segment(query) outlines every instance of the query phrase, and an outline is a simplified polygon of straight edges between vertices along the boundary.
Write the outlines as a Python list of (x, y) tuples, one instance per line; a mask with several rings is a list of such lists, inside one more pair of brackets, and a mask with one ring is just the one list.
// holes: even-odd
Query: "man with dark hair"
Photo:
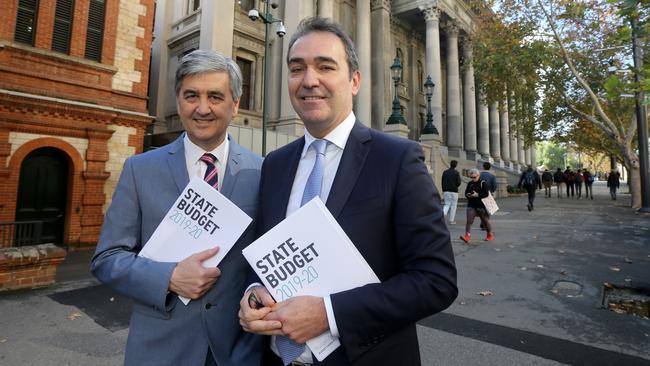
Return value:
[(488, 183), (489, 189), (489, 191), (493, 194), (495, 193), (498, 187), (498, 184), (495, 175), (489, 172), (491, 168), (491, 164), (489, 162), (485, 162), (481, 165), (483, 166), (483, 171), (480, 172), (480, 179)]
[[(449, 233), (444, 222), (439, 196), (425, 165), (421, 147), (413, 141), (394, 137), (366, 127), (356, 118), (352, 110), (353, 98), (359, 91), (361, 79), (353, 43), (339, 25), (327, 18), (314, 17), (303, 20), (289, 42), (288, 53), (288, 90), (293, 107), (305, 124), (305, 136), (269, 154), (264, 161), (260, 186), (258, 233), (263, 234), (299, 208), (313, 186), (320, 187), (318, 195), (363, 257), (381, 281), (324, 296), (296, 296), (276, 304), (267, 290), (255, 285), (245, 293), (240, 302), (240, 322), (246, 331), (273, 335), (271, 347), (282, 359), (272, 356), (264, 364), (313, 364), (316, 359), (304, 342), (326, 332), (339, 338), (341, 345), (317, 365), (421, 365), (416, 329), (416, 321), (446, 309), (457, 296), (456, 273)], [(252, 293), (264, 305), (259, 309), (248, 301)]]
[(518, 188), (525, 188), (528, 193), (528, 203), (527, 205), (528, 211), (532, 211), (534, 208), (535, 191), (542, 188), (541, 181), (539, 174), (532, 167), (532, 165), (528, 165), (527, 170), (522, 173), (518, 184)]
[(442, 173), (442, 185), (444, 204), (443, 210), (445, 217), (447, 217), (450, 225), (456, 224), (455, 220), (458, 198), (458, 188), (461, 184), (461, 180), (459, 172), (456, 170), (457, 164), (457, 160), (450, 160), (450, 167)]
[[(176, 74), (176, 102), (178, 114), (185, 131), (177, 140), (165, 146), (127, 159), (105, 218), (96, 252), (91, 262), (91, 271), (102, 283), (134, 300), (125, 355), (125, 365), (232, 365), (259, 365), (263, 349), (263, 338), (242, 331), (236, 320), (239, 307), (238, 301), (244, 291), (249, 268), (240, 251), (255, 238), (252, 224), (217, 267), (205, 268), (203, 262), (217, 254), (219, 247), (196, 253), (178, 263), (153, 261), (138, 254), (193, 176), (200, 176), (252, 217), (256, 217), (261, 158), (240, 146), (228, 136), (226, 130), (233, 117), (237, 115), (242, 88), (241, 73), (235, 61), (216, 52), (197, 50), (183, 57)], [(179, 296), (193, 299), (186, 305), (180, 303)]]
[(545, 169), (542, 175), (541, 179), (545, 189), (545, 197), (551, 197), (552, 190), (553, 176), (549, 170)]

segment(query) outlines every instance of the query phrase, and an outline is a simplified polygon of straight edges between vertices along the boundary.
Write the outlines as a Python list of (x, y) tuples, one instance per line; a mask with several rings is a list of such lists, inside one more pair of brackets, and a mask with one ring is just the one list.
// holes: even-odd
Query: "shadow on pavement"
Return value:
[(93, 319), (96, 323), (113, 332), (129, 327), (129, 321), (132, 310), (132, 300), (102, 285), (97, 285), (89, 287), (47, 295), (53, 300), (65, 305), (75, 306)]

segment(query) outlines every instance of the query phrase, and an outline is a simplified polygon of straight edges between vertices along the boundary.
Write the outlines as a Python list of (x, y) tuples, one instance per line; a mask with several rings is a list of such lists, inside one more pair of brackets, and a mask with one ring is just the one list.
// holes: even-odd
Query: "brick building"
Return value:
[[(42, 242), (51, 242), (72, 248), (95, 244), (124, 160), (129, 156), (142, 151), (144, 132), (152, 120), (147, 111), (147, 90), (155, 0), (4, 0), (0, 15), (0, 222), (29, 221), (42, 221)], [(18, 245), (15, 234), (11, 234), (0, 242), (0, 248)], [(9, 231), (9, 225), (0, 225), (0, 233)]]

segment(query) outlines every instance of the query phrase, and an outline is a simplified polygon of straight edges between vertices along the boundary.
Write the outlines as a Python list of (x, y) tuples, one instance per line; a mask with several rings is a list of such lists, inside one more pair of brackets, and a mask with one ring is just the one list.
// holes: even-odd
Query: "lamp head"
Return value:
[(276, 33), (279, 37), (283, 37), (286, 33), (286, 31), (285, 27), (282, 22), (279, 22), (276, 27)]
[(253, 21), (255, 21), (259, 18), (259, 14), (258, 10), (254, 9), (250, 9), (248, 13), (248, 17)]
[(426, 89), (426, 94), (427, 96), (431, 96), (433, 94), (433, 90), (435, 85), (432, 81), (431, 76), (428, 76), (426, 81), (425, 81), (424, 85)]
[(392, 66), (390, 67), (392, 75), (393, 80), (397, 82), (398, 81), (400, 80), (401, 76), (402, 67), (401, 62), (399, 57), (396, 57)]

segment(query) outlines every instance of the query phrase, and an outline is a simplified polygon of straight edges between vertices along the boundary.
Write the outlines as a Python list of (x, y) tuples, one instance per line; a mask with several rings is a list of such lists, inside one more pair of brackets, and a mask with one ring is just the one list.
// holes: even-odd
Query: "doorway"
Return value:
[(42, 221), (41, 243), (52, 243), (62, 246), (65, 220), (65, 212), (68, 193), (69, 161), (65, 153), (55, 148), (45, 147), (34, 150), (26, 157), (21, 165), (16, 210), (15, 221)]

